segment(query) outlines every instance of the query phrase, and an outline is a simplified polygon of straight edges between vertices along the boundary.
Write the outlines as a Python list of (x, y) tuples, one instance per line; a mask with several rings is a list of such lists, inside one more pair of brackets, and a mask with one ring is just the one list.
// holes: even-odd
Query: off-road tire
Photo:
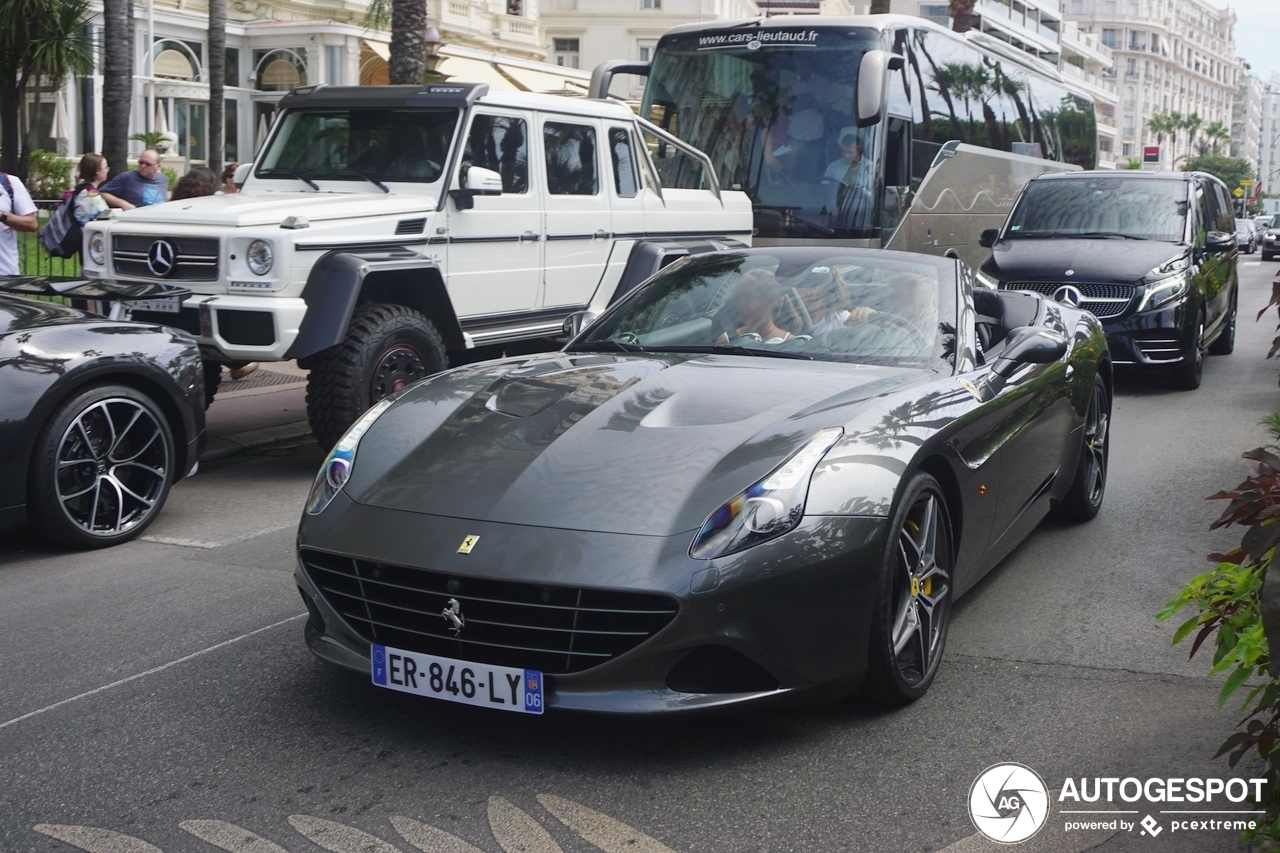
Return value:
[(202, 364), (204, 380), (204, 404), (207, 411), (219, 389), (222, 378), (223, 365), (219, 362), (204, 360)]
[(1236, 290), (1233, 294), (1231, 307), (1226, 327), (1222, 330), (1214, 341), (1208, 348), (1209, 355), (1229, 355), (1234, 351), (1238, 313), (1238, 284)]
[[(39, 433), (28, 468), (28, 510), (33, 531), (54, 546), (93, 549), (119, 544), (139, 536), (161, 512), (177, 473), (177, 448), (171, 427), (161, 409), (148, 395), (128, 385), (102, 384), (74, 391), (53, 411)], [(109, 411), (112, 424), (102, 418)], [(83, 464), (67, 464), (79, 458)], [(122, 493), (121, 483), (131, 490)]]
[[(444, 370), (448, 364), (447, 354), (441, 335), (432, 321), (413, 309), (394, 304), (364, 303), (355, 308), (343, 342), (312, 357), (306, 396), (308, 416), (314, 437), (323, 449), (329, 450), (368, 407), (405, 384)], [(401, 353), (411, 361), (416, 359), (420, 369), (409, 370), (390, 387), (375, 391), (375, 375), (381, 363), (395, 353)]]

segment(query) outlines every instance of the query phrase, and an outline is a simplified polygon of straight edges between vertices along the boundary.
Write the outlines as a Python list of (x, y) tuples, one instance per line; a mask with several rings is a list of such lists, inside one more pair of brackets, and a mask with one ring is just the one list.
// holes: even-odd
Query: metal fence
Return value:
[[(18, 233), (18, 246), (19, 272), (24, 275), (45, 275), (75, 277), (81, 274), (81, 261), (79, 256), (68, 258), (51, 257), (40, 243), (36, 233)], [(52, 214), (61, 204), (61, 200), (36, 200), (38, 221), (42, 227)]]

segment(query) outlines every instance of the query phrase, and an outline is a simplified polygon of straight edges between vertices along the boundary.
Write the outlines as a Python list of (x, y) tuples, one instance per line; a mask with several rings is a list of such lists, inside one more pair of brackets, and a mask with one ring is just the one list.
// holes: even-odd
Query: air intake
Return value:
[(399, 220), (395, 230), (395, 235), (407, 235), (420, 234), (424, 232), (426, 224), (426, 218)]
[(683, 658), (668, 674), (666, 686), (673, 691), (683, 693), (750, 693), (771, 691), (779, 688), (779, 681), (757, 664), (739, 652), (722, 646), (703, 646), (695, 649)]

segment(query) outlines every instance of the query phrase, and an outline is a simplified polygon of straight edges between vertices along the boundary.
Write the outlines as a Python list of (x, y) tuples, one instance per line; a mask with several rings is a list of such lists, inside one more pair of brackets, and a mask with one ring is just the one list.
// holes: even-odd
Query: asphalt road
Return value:
[[(1046, 524), (958, 605), (945, 660), (933, 691), (912, 707), (887, 715), (852, 700), (835, 707), (674, 720), (606, 719), (574, 716), (518, 717), (390, 693), (316, 663), (302, 644), (302, 606), (291, 579), (293, 530), (320, 454), (306, 443), (220, 459), (175, 488), (166, 511), (143, 541), (90, 555), (54, 551), (22, 538), (0, 539), (0, 851), (313, 853), (317, 851), (609, 851), (978, 851), (998, 848), (975, 837), (965, 804), (974, 777), (993, 762), (1017, 761), (1038, 770), (1054, 792), (1065, 777), (1231, 776), (1211, 755), (1234, 723), (1235, 710), (1215, 711), (1216, 686), (1151, 616), (1232, 534), (1207, 530), (1220, 508), (1202, 497), (1239, 481), (1246, 470), (1239, 454), (1266, 441), (1258, 420), (1280, 405), (1280, 363), (1263, 361), (1275, 322), (1254, 323), (1277, 265), (1244, 261), (1240, 335), (1235, 355), (1208, 360), (1203, 388), (1191, 394), (1125, 381), (1115, 403), (1111, 475), (1106, 503), (1098, 519), (1081, 527)], [(1231, 833), (1064, 832), (1057, 805), (1048, 825), (1023, 851), (1236, 850)]]

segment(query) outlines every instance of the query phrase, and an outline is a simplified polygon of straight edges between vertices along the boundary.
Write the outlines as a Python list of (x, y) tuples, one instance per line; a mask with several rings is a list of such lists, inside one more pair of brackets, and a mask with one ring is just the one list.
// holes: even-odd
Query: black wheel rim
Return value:
[(401, 344), (392, 346), (385, 350), (376, 361), (371, 384), (370, 402), (374, 403), (410, 384), (427, 376), (425, 361), (417, 350), (410, 346)]
[(1091, 505), (1096, 505), (1101, 501), (1105, 487), (1107, 467), (1107, 447), (1109, 428), (1109, 414), (1106, 410), (1106, 390), (1098, 386), (1094, 390), (1086, 420), (1084, 432), (1084, 480), (1085, 492)]
[(934, 491), (926, 491), (918, 495), (897, 534), (896, 570), (893, 575), (894, 616), (890, 631), (890, 641), (899, 674), (909, 686), (919, 685), (931, 677), (939, 662), (950, 609), (950, 563), (941, 499)]
[(57, 499), (64, 514), (78, 529), (97, 537), (113, 537), (123, 534), (144, 523), (158, 510), (170, 465), (170, 451), (160, 424), (150, 411), (136, 401), (125, 398), (111, 398), (94, 403), (79, 414), (65, 430), (58, 447), (54, 485)]

